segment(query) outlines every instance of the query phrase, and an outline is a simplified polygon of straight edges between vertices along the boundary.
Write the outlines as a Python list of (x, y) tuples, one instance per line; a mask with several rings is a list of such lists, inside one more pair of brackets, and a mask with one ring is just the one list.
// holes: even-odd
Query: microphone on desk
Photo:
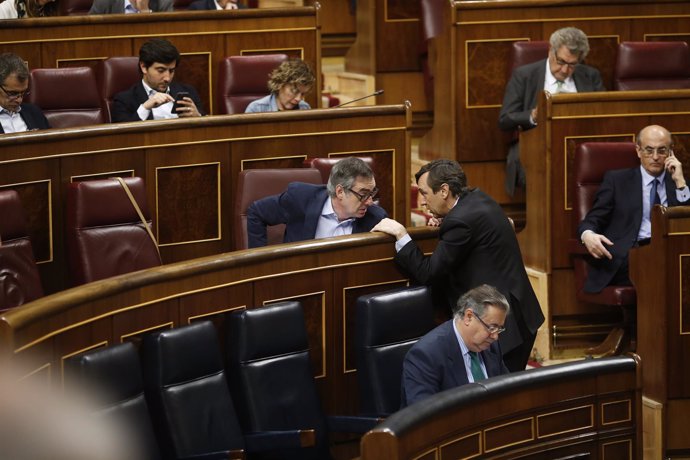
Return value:
[(380, 95), (384, 93), (384, 89), (379, 89), (373, 93), (348, 101), (333, 107), (331, 108), (338, 108), (367, 98)]

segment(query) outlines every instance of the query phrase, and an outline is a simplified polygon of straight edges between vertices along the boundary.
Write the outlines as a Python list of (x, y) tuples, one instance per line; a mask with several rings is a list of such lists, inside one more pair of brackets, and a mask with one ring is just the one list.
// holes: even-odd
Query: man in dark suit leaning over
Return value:
[[(172, 43), (163, 39), (151, 39), (141, 46), (139, 54), (139, 68), (142, 74), (142, 81), (137, 83), (129, 89), (119, 93), (115, 96), (112, 111), (112, 122), (118, 122), (166, 119), (170, 118), (197, 117), (202, 115), (202, 105), (197, 92), (193, 87), (172, 81), (180, 59), (180, 53)], [(187, 93), (183, 98), (175, 101), (179, 93)], [(174, 105), (178, 106), (177, 111), (173, 112)]]
[(385, 210), (373, 202), (378, 192), (373, 172), (365, 162), (355, 156), (338, 161), (331, 170), (327, 185), (318, 185), (295, 182), (289, 184), (287, 191), (279, 195), (270, 196), (254, 202), (247, 211), (248, 247), (265, 246), (267, 242), (266, 229), (268, 225), (286, 224), (284, 242), (290, 242), (336, 236), (369, 231), (383, 218), (387, 216)]
[[(553, 32), (550, 38), (548, 58), (515, 69), (506, 87), (502, 106), (499, 117), (499, 128), (505, 131), (528, 130), (536, 126), (538, 95), (543, 89), (553, 94), (561, 92), (566, 93), (604, 91), (601, 77), (597, 69), (582, 64), (589, 51), (588, 39), (584, 32), (574, 27), (566, 27)], [(519, 145), (516, 140), (509, 149), (506, 167), (506, 189), (512, 197), (516, 185), (525, 187), (525, 172), (520, 162)]]
[(431, 285), (436, 297), (438, 293), (444, 293), (449, 312), (460, 296), (472, 288), (481, 284), (489, 284), (496, 287), (508, 300), (511, 307), (506, 322), (506, 333), (499, 336), (504, 362), (510, 371), (524, 370), (531, 352), (539, 326), (544, 322), (544, 316), (526, 273), (515, 233), (507, 217), (497, 203), (481, 190), (468, 188), (465, 173), (457, 162), (440, 158), (425, 165), (415, 174), (422, 202), (436, 219), (441, 219), (438, 244), (431, 256), (425, 256), (408, 234), (404, 226), (392, 219), (384, 219), (371, 231), (381, 231), (397, 237), (395, 262), (412, 278), (422, 284)]
[(49, 123), (39, 107), (23, 101), (29, 91), (29, 71), (23, 59), (14, 53), (5, 53), (0, 55), (0, 133), (11, 133), (50, 128)]
[(661, 126), (651, 125), (642, 129), (637, 137), (636, 148), (640, 163), (639, 167), (607, 172), (597, 193), (592, 207), (578, 227), (578, 235), (593, 258), (584, 287), (585, 292), (596, 293), (609, 285), (631, 285), (628, 273), (628, 252), (634, 246), (648, 243), (651, 236), (650, 212), (654, 204), (673, 206), (690, 204), (690, 191), (684, 178), (682, 165), (674, 153), (671, 133)]
[(496, 288), (488, 285), (481, 285), (466, 292), (457, 302), (453, 309), (453, 317), (423, 336), (408, 352), (404, 360), (401, 387), (401, 409), (425, 398), (442, 391), (486, 378), (508, 373), (508, 369), (503, 362), (498, 337), (505, 330), (504, 323), (510, 308), (506, 299)]

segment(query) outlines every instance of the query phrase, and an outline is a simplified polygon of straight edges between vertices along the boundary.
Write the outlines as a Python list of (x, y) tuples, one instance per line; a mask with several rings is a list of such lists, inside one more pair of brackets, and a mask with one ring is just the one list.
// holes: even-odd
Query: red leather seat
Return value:
[(284, 54), (268, 54), (264, 55), (236, 56), (227, 57), (220, 62), (217, 90), (217, 105), (219, 114), (232, 114), (243, 113), (249, 103), (270, 93), (267, 84), (270, 73), (289, 57)]
[(70, 68), (53, 68), (35, 69), (31, 71), (31, 89), (28, 101), (40, 107), (53, 128), (64, 128), (100, 124), (106, 122), (106, 117), (101, 105), (101, 100), (96, 81), (95, 72), (89, 67), (72, 67)]
[[(339, 161), (345, 157), (326, 158), (316, 157), (307, 157), (303, 163), (305, 167), (318, 169), (317, 170), (321, 173), (322, 183), (326, 184), (328, 181), (332, 167)], [(372, 157), (358, 157), (363, 161), (374, 171), (374, 161)]]
[(0, 238), (0, 312), (18, 306), (44, 296), (39, 275), (34, 259), (32, 246), (28, 235), (25, 217), (21, 202), (18, 193), (14, 190), (2, 190), (0, 194)]
[[(66, 234), (71, 276), (74, 284), (82, 284), (113, 276), (160, 265), (161, 261), (156, 244), (149, 235), (128, 196), (118, 181), (113, 179), (70, 183), (68, 188), (66, 222)], [(151, 220), (146, 198), (146, 192), (143, 180), (137, 177), (124, 178), (149, 225)]]
[[(248, 248), (247, 222), (247, 208), (256, 200), (269, 196), (281, 193), (286, 190), (290, 182), (302, 182), (314, 184), (322, 184), (322, 175), (317, 169), (309, 168), (286, 168), (282, 169), (251, 169), (240, 172), (238, 179), (237, 192), (235, 205), (234, 230), (235, 250)], [(285, 226), (281, 225), (271, 226), (267, 229), (267, 245), (282, 243)]]
[(521, 66), (535, 62), (539, 60), (547, 58), (550, 46), (548, 41), (517, 41), (513, 43), (509, 60), (508, 73), (508, 79), (512, 74), (513, 70)]
[[(610, 170), (637, 167), (639, 163), (634, 142), (589, 142), (581, 144), (576, 148), (574, 161), (573, 220), (575, 227), (582, 221), (593, 204), (595, 196), (603, 180), (604, 174)], [(588, 270), (587, 260), (590, 256), (577, 237), (569, 240), (570, 250), (573, 260), (576, 289), (576, 296), (578, 301), (622, 308), (627, 333), (632, 335), (634, 327), (631, 323), (636, 303), (636, 292), (633, 286), (609, 286), (597, 294), (586, 293), (583, 289)], [(619, 334), (623, 331), (614, 329), (613, 334)], [(621, 341), (621, 336), (614, 341), (610, 339), (606, 342)]]
[(649, 90), (672, 89), (685, 89), (690, 88), (690, 49), (686, 42), (676, 41), (672, 42), (624, 42), (619, 44), (614, 75), (614, 90)]
[(142, 76), (138, 66), (139, 61), (138, 57), (111, 57), (100, 62), (97, 69), (98, 85), (100, 89), (101, 99), (101, 103), (107, 122), (112, 122), (111, 109), (114, 96), (118, 93), (128, 89), (141, 80)]

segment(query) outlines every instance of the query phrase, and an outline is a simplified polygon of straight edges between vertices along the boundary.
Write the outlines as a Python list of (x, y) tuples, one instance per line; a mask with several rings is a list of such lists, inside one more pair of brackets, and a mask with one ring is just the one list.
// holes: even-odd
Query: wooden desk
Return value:
[(281, 113), (249, 114), (103, 125), (76, 129), (50, 130), (0, 136), (0, 188), (13, 188), (19, 192), (28, 220), (32, 241), (46, 292), (53, 292), (67, 288), (67, 261), (63, 244), (63, 214), (66, 186), (70, 181), (115, 176), (140, 176), (144, 179), (156, 234), (165, 264), (233, 250), (233, 215), (237, 174), (244, 169), (301, 167), (305, 157), (340, 157), (357, 155), (374, 157), (377, 183), (382, 191), (380, 202), (392, 217), (406, 223), (409, 219), (410, 146), (409, 139), (409, 106), (398, 106), (327, 109)]
[[(314, 370), (325, 408), (330, 413), (356, 413), (358, 408), (355, 349), (353, 345), (357, 297), (362, 295), (403, 286), (409, 282), (397, 269), (394, 261), (394, 239), (386, 235), (366, 233), (227, 253), (176, 263), (92, 283), (43, 298), (0, 316), (0, 365), (8, 366), (7, 359), (24, 370), (22, 374), (60, 386), (64, 359), (80, 352), (125, 341), (136, 341), (144, 332), (187, 324), (196, 321), (210, 319), (222, 330), (224, 313), (241, 308), (253, 308), (281, 300), (299, 300), (303, 304)], [(429, 228), (411, 229), (411, 234), (425, 252), (432, 252), (437, 240), (436, 231)]]
[(541, 277), (544, 284), (539, 288), (547, 300), (550, 316), (550, 337), (560, 337), (557, 329), (564, 330), (561, 326), (571, 327), (574, 335), (585, 333), (586, 329), (578, 326), (592, 326), (601, 320), (601, 307), (576, 302), (571, 260), (567, 251), (567, 240), (574, 236), (578, 223), (571, 219), (572, 167), (576, 145), (588, 141), (632, 141), (640, 129), (651, 124), (661, 124), (674, 134), (676, 155), (684, 165), (690, 166), (690, 136), (687, 121), (690, 110), (690, 90), (668, 90), (664, 91), (628, 91), (601, 93), (563, 94), (552, 96), (542, 93), (539, 100), (539, 127), (523, 133), (521, 140), (521, 156), (527, 175), (527, 223), (525, 229), (517, 235), (526, 265)]
[(628, 0), (503, 0), (499, 1), (447, 1), (442, 34), (434, 40), (436, 61), (430, 62), (435, 77), (434, 104), (434, 126), (421, 141), (420, 154), (422, 158), (453, 158), (472, 167), (468, 174), (470, 180), (477, 176), (476, 185), (490, 190), (493, 197), (502, 204), (524, 202), (524, 197), (519, 195), (512, 199), (503, 190), (506, 151), (506, 139), (498, 127), (498, 117), (508, 77), (509, 52), (514, 41), (548, 40), (552, 32), (560, 27), (571, 26), (580, 28), (588, 35), (591, 50), (586, 62), (601, 70), (606, 88), (611, 88), (617, 43), (624, 41), (678, 40), (690, 41), (690, 12), (685, 1), (671, 0), (658, 1)]
[[(175, 78), (196, 87), (208, 113), (215, 113), (215, 95), (219, 63), (225, 56), (259, 54), (269, 52), (281, 52), (304, 59), (313, 67), (317, 80), (314, 88), (321, 88), (321, 61), (319, 7), (297, 7), (299, 8), (176, 12), (139, 15), (106, 15), (39, 18), (0, 21), (0, 52), (14, 52), (26, 60), (30, 68), (48, 68), (74, 66), (93, 66), (99, 61), (112, 56), (137, 56), (142, 43), (153, 37), (166, 37), (176, 46), (183, 56)], [(320, 107), (320, 91), (315, 91), (306, 98), (312, 107)]]
[(363, 437), (361, 444), (361, 460), (413, 460), (488, 458), (512, 459), (523, 458), (550, 459), (582, 458), (642, 460), (641, 425), (641, 384), (639, 358), (634, 355), (571, 363), (535, 369), (489, 379), (442, 392), (392, 415)]
[(690, 441), (688, 434), (690, 407), (690, 312), (690, 207), (664, 208), (659, 206), (654, 209), (652, 217), (652, 240), (648, 246), (635, 249), (630, 252), (630, 275), (637, 292), (637, 349), (644, 362), (642, 371), (645, 420), (645, 450), (649, 458), (660, 459), (690, 452)]

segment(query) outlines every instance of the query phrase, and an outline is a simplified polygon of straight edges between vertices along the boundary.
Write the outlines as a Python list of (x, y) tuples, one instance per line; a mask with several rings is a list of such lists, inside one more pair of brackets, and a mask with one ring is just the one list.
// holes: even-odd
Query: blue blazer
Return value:
[[(404, 360), (401, 387), (401, 409), (434, 394), (469, 383), (461, 349), (452, 326), (453, 319), (445, 322), (422, 337), (408, 352)], [(503, 362), (499, 341), (495, 341), (487, 350), (480, 353), (489, 377), (510, 373)]]
[[(45, 129), (49, 129), (50, 126), (48, 121), (38, 106), (28, 103), (23, 103), (19, 112), (20, 116), (26, 124), (28, 130)], [(4, 134), (4, 130), (0, 123), (0, 134)]]
[[(642, 220), (642, 178), (639, 166), (627, 169), (610, 171), (605, 174), (603, 181), (595, 197), (593, 206), (579, 225), (577, 232), (579, 239), (584, 231), (591, 230), (604, 235), (612, 241), (613, 245), (607, 248), (614, 258), (610, 259), (596, 259), (592, 258), (589, 262), (588, 277), (585, 283), (584, 291), (594, 293), (599, 292), (608, 285), (622, 265), (627, 263), (629, 250), (637, 244), (637, 239)], [(664, 185), (666, 189), (667, 203), (669, 207), (689, 204), (688, 201), (679, 203), (675, 190), (675, 185), (668, 171), (665, 175)]]
[[(111, 116), (113, 122), (141, 121), (137, 112), (140, 105), (149, 98), (145, 91), (142, 82), (139, 81), (129, 89), (119, 93), (114, 97)], [(203, 107), (199, 95), (192, 86), (172, 81), (169, 86), (171, 95), (174, 96), (178, 92), (188, 92), (191, 98), (194, 102), (199, 112), (204, 115)], [(148, 119), (153, 121), (153, 112), (151, 111)]]
[[(317, 185), (298, 182), (292, 182), (284, 193), (267, 197), (256, 201), (249, 206), (247, 213), (248, 246), (251, 248), (265, 246), (267, 241), (266, 228), (269, 225), (286, 224), (284, 242), (291, 242), (314, 239), (321, 211), (328, 197), (326, 185)], [(368, 232), (382, 219), (387, 216), (384, 209), (375, 205), (371, 205), (363, 217), (355, 220), (353, 227), (353, 233)]]

